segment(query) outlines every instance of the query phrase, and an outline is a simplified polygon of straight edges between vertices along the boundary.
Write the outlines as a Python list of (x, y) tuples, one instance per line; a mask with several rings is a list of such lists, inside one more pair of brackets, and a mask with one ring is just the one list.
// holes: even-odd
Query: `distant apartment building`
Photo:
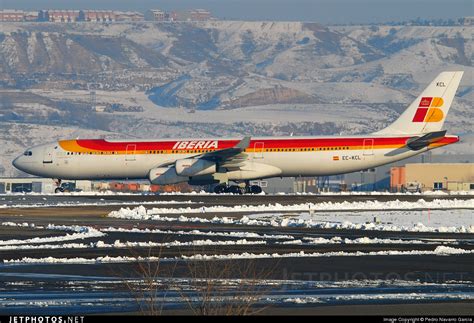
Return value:
[(463, 25), (468, 26), (473, 26), (474, 24), (474, 16), (469, 16), (471, 17), (464, 17), (463, 20)]
[(47, 9), (46, 14), (47, 21), (54, 22), (75, 22), (79, 20), (80, 12), (80, 10), (48, 10)]
[(144, 19), (148, 21), (166, 21), (168, 16), (167, 13), (159, 9), (150, 9), (145, 12)]
[(116, 21), (143, 21), (144, 19), (144, 14), (134, 11), (125, 11), (127, 12), (120, 11), (116, 11), (115, 13), (116, 17)]
[(205, 21), (213, 18), (209, 10), (202, 9), (194, 9), (187, 11), (183, 11), (179, 12), (175, 11), (168, 12), (158, 9), (151, 9), (146, 11), (145, 14), (135, 11), (94, 10), (68, 10), (46, 9), (28, 12), (21, 10), (5, 9), (0, 11), (0, 21), (11, 22), (33, 21), (52, 22), (69, 23), (82, 21), (87, 22), (112, 22), (141, 21), (145, 20), (150, 21)]
[(25, 12), (21, 10), (18, 10), (7, 9), (3, 10), (0, 10), (0, 21), (3, 22), (17, 22), (24, 21), (25, 16)]
[(81, 10), (80, 13), (79, 19), (80, 21), (91, 22), (111, 22), (116, 21), (117, 12), (109, 10)]
[(38, 21), (39, 19), (39, 11), (29, 11), (24, 13), (24, 21), (31, 22)]
[(205, 21), (211, 19), (212, 15), (211, 15), (210, 11), (203, 9), (194, 9), (189, 11), (189, 19), (192, 21)]
[(167, 17), (167, 21), (172, 21), (170, 22), (177, 21), (179, 20), (179, 16), (177, 12), (176, 11), (166, 12)]
[(38, 13), (38, 21), (45, 22), (45, 21), (49, 21), (49, 19), (48, 10), (39, 10)]
[(145, 20), (150, 21), (205, 21), (211, 19), (212, 17), (211, 13), (207, 10), (203, 9), (194, 9), (187, 11), (183, 11), (179, 12), (175, 11), (168, 12), (158, 9), (151, 9), (146, 11), (144, 16)]
[(37, 21), (64, 22), (104, 22), (127, 21), (143, 21), (143, 14), (138, 12), (129, 11), (97, 10), (41, 10), (38, 12)]

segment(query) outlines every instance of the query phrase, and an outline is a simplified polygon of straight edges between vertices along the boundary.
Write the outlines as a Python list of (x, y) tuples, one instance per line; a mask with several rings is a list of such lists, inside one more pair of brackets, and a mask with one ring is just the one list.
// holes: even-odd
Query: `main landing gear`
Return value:
[(225, 193), (238, 194), (240, 195), (245, 194), (259, 194), (262, 192), (262, 188), (260, 186), (256, 185), (250, 185), (248, 181), (247, 183), (246, 181), (245, 186), (233, 185), (228, 185), (227, 183), (223, 183), (218, 185), (214, 188), (214, 193), (219, 194)]

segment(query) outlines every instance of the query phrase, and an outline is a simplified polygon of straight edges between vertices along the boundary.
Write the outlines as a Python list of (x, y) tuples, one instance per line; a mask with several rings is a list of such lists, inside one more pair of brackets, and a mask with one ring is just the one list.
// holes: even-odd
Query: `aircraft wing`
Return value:
[[(247, 154), (243, 153), (249, 146), (251, 137), (243, 137), (243, 139), (233, 147), (214, 151), (201, 154), (193, 156), (192, 158), (196, 158), (208, 160), (213, 161), (220, 164), (220, 165), (229, 169), (239, 169), (239, 168), (247, 158)], [(171, 161), (160, 164), (159, 167), (167, 167), (175, 164), (176, 160), (171, 160)]]
[(443, 129), (443, 131), (430, 132), (420, 137), (413, 137), (407, 140), (407, 147), (411, 149), (416, 151), (421, 149), (429, 145), (430, 144), (440, 140), (444, 137), (447, 131)]
[(250, 145), (251, 136), (245, 137), (238, 143), (233, 147), (214, 151), (202, 154), (198, 158), (209, 160), (222, 163), (224, 167), (232, 165), (236, 166), (245, 160), (247, 156), (244, 152)]

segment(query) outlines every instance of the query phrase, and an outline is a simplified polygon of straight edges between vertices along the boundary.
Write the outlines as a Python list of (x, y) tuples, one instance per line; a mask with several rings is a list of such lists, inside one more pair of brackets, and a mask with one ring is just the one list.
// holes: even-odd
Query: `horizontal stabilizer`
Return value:
[(446, 133), (446, 129), (442, 131), (431, 132), (419, 137), (414, 137), (407, 140), (407, 145), (411, 150), (415, 150), (416, 151), (428, 146), (432, 143), (436, 142), (444, 138)]

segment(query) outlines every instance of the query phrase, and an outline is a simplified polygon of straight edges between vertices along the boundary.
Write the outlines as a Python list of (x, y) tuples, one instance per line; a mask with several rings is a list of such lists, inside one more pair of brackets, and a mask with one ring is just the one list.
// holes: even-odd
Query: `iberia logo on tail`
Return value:
[(444, 101), (441, 97), (422, 97), (418, 108), (412, 121), (413, 122), (438, 122), (443, 120), (444, 115), (443, 111), (439, 108), (443, 105)]

